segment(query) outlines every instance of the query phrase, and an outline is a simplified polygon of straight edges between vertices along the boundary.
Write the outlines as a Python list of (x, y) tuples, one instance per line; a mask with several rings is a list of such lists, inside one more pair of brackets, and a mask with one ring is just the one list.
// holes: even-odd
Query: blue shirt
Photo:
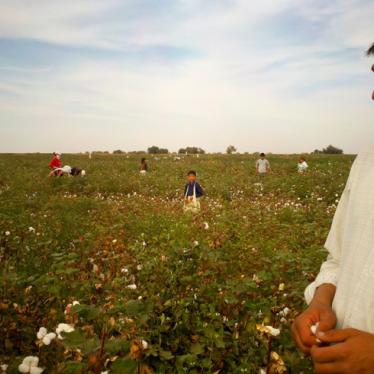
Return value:
[(194, 185), (196, 188), (196, 198), (200, 198), (204, 193), (202, 187), (196, 182), (192, 182), (194, 183), (187, 183), (185, 187), (184, 194), (186, 196), (193, 196), (194, 192)]

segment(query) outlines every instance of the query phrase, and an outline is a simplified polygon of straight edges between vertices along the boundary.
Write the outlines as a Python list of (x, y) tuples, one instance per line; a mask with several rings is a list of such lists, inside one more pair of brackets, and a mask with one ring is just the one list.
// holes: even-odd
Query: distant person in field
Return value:
[(301, 174), (306, 173), (309, 167), (304, 156), (301, 156), (300, 158), (297, 166), (298, 170), (299, 173)]
[(64, 175), (73, 176), (85, 176), (86, 174), (85, 170), (81, 169), (77, 167), (71, 167), (68, 165), (66, 165), (60, 168), (57, 168), (52, 171), (51, 170), (50, 176), (53, 176), (56, 172), (59, 173), (60, 176)]
[(264, 176), (271, 172), (270, 164), (266, 157), (264, 153), (262, 153), (261, 152), (260, 157), (256, 162), (256, 171), (259, 176)]
[[(367, 49), (367, 54), (368, 56), (373, 55), (374, 55), (374, 42), (368, 50)], [(374, 63), (371, 68), (371, 69), (374, 73)], [(372, 98), (374, 101), (374, 90), (372, 93)]]
[(59, 169), (62, 167), (61, 154), (58, 152), (54, 152), (53, 155), (53, 157), (50, 163), (49, 164), (49, 168), (52, 169), (50, 176), (61, 176), (62, 174), (60, 170), (56, 170)]
[[(295, 321), (292, 327), (292, 331), (295, 341), (302, 351), (311, 355), (316, 373), (330, 373), (349, 374), (374, 372), (374, 236), (374, 146), (367, 151), (360, 153), (352, 166), (348, 180), (337, 208), (325, 246), (328, 252), (327, 260), (323, 263), (316, 279), (305, 289), (305, 297), (309, 306)], [(368, 55), (374, 53), (374, 43), (368, 51)]]
[(142, 158), (141, 160), (140, 169), (140, 173), (142, 174), (146, 174), (148, 170), (148, 164), (146, 158)]
[(184, 193), (184, 211), (198, 212), (201, 207), (200, 203), (200, 199), (204, 194), (203, 190), (199, 183), (196, 181), (197, 177), (197, 173), (193, 170), (192, 170), (187, 173), (187, 178), (188, 182), (185, 186)]

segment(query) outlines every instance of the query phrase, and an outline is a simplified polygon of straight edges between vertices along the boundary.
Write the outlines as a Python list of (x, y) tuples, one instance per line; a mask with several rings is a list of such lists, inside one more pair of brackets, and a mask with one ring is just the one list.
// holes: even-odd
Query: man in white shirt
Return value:
[[(325, 246), (329, 254), (327, 260), (322, 264), (320, 272), (314, 282), (308, 286), (305, 292), (306, 301), (310, 305), (295, 321), (292, 327), (293, 336), (299, 347), (306, 353), (311, 353), (316, 373), (337, 373), (341, 374), (366, 373), (374, 373), (374, 146), (368, 151), (359, 154), (352, 167), (348, 181), (339, 203)], [(317, 325), (317, 331), (315, 335), (311, 332), (311, 327)]]
[(258, 175), (263, 176), (264, 176), (271, 171), (269, 161), (265, 158), (265, 154), (261, 152), (260, 157), (256, 162), (256, 170)]

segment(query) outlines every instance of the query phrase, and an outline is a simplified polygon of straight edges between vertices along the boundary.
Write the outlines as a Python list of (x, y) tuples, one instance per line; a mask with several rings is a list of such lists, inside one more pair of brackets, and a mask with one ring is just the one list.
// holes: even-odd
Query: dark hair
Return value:
[(189, 175), (193, 175), (196, 176), (197, 175), (196, 171), (192, 170), (191, 170), (187, 173), (188, 177)]
[(368, 56), (372, 54), (373, 56), (374, 54), (374, 42), (368, 49), (366, 53)]
[(260, 153), (260, 157), (265, 157), (265, 154), (264, 153)]
[(146, 160), (146, 158), (142, 158), (141, 161), (141, 163), (144, 163)]

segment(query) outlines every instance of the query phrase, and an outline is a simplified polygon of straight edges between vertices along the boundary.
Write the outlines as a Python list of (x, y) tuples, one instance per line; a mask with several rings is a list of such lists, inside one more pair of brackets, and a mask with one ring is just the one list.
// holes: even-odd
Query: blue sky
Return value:
[(374, 2), (370, 0), (266, 0), (258, 1), (236, 0), (132, 0), (68, 0), (63, 2), (51, 0), (1, 0), (0, 8), (0, 152), (50, 152), (56, 149), (65, 152), (92, 150), (139, 150), (154, 144), (174, 150), (187, 145), (196, 145), (211, 151), (223, 151), (228, 144), (235, 144), (240, 151), (305, 152), (333, 143), (349, 152), (357, 152), (374, 140), (373, 104), (369, 98), (374, 85), (374, 76), (370, 71), (371, 62), (363, 53), (374, 38)]

